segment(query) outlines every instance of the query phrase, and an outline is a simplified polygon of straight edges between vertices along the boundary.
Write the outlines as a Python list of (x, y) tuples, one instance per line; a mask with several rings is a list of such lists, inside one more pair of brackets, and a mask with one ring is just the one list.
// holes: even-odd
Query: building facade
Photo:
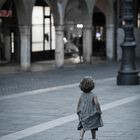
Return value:
[[(123, 40), (124, 36), (124, 33), (122, 29), (122, 17), (121, 15), (123, 7), (121, 3), (123, 0), (0, 0), (0, 62), (3, 61), (6, 63), (11, 63), (15, 62), (19, 64), (22, 70), (29, 70), (33, 61), (48, 60), (54, 60), (56, 67), (63, 67), (64, 65), (65, 53), (67, 53), (66, 49), (74, 48), (76, 46), (82, 57), (84, 63), (90, 63), (93, 61), (93, 57), (105, 58), (107, 60), (116, 60), (116, 61), (121, 59), (121, 51), (120, 44)], [(134, 19), (135, 36), (137, 45), (136, 50), (136, 57), (140, 57), (140, 2), (137, 0), (133, 0), (134, 14)]]

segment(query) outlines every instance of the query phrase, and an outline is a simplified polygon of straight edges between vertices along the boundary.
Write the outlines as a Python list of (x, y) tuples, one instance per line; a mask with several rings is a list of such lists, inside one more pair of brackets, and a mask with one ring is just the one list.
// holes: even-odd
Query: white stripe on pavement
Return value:
[[(34, 126), (20, 131), (13, 133), (0, 137), (0, 140), (18, 140), (22, 138), (24, 138), (28, 136), (30, 136), (37, 133), (48, 130), (49, 129), (54, 128), (54, 127), (62, 125), (69, 122), (73, 121), (77, 119), (77, 115), (75, 114), (70, 115), (65, 117), (62, 117), (58, 119), (51, 121), (43, 123), (39, 125)], [(119, 106), (124, 104), (132, 102), (136, 100), (139, 100), (140, 99), (140, 95), (136, 95), (134, 96), (133, 96), (125, 98), (115, 101), (111, 103), (106, 104), (101, 107), (102, 109), (102, 111), (108, 110)]]
[[(29, 91), (15, 94), (2, 96), (1, 95), (0, 100), (11, 99), (20, 97), (25, 96), (33, 95), (40, 94), (45, 92), (46, 93), (47, 92), (59, 90), (68, 88), (75, 87), (79, 85), (79, 83), (75, 83), (73, 84), (72, 84), (60, 86), (53, 87), (40, 89)], [(116, 79), (113, 77), (104, 79), (98, 80), (95, 81), (97, 82), (102, 82)]]

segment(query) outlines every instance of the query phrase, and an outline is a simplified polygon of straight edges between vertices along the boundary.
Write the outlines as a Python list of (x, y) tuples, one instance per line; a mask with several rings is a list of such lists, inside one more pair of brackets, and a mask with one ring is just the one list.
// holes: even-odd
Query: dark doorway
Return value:
[(93, 30), (94, 28), (93, 33), (93, 56), (102, 57), (100, 58), (105, 58), (106, 56), (106, 29), (105, 31), (106, 22), (104, 14), (96, 7), (95, 7), (93, 15)]

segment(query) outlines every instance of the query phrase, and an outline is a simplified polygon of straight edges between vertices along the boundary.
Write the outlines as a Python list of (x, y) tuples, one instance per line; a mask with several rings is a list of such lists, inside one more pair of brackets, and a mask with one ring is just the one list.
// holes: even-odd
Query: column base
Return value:
[(119, 72), (119, 73), (117, 77), (117, 85), (138, 85), (139, 83), (139, 79), (138, 72), (132, 72), (126, 73), (128, 72), (124, 73), (126, 72)]
[(25, 71), (26, 72), (31, 71), (31, 66), (25, 66), (21, 65), (20, 68), (20, 70), (24, 72)]

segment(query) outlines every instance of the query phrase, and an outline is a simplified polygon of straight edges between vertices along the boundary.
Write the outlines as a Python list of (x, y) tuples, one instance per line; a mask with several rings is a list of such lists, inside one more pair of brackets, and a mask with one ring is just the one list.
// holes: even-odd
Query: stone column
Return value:
[(92, 61), (91, 62), (92, 58), (92, 26), (85, 26), (83, 29), (83, 57), (84, 63), (86, 63), (90, 64)]
[(115, 48), (114, 41), (114, 25), (112, 24), (110, 24), (106, 26), (106, 55), (109, 60), (113, 60), (115, 57), (115, 50), (114, 46)]
[(64, 26), (60, 25), (59, 26), (55, 26), (56, 36), (56, 42), (55, 55), (55, 59), (56, 67), (60, 68), (64, 66), (64, 44), (63, 40), (64, 34)]
[(12, 61), (11, 60), (11, 41), (10, 30), (7, 28), (5, 28), (4, 31), (4, 46), (5, 50), (4, 48), (5, 56), (5, 60), (8, 62)]
[(20, 58), (21, 70), (26, 71), (28, 71), (30, 69), (31, 63), (31, 57), (30, 42), (30, 27), (28, 26), (20, 26), (20, 37), (21, 45), (20, 43), (21, 47), (20, 45), (21, 49), (19, 50), (21, 50), (20, 54)]

